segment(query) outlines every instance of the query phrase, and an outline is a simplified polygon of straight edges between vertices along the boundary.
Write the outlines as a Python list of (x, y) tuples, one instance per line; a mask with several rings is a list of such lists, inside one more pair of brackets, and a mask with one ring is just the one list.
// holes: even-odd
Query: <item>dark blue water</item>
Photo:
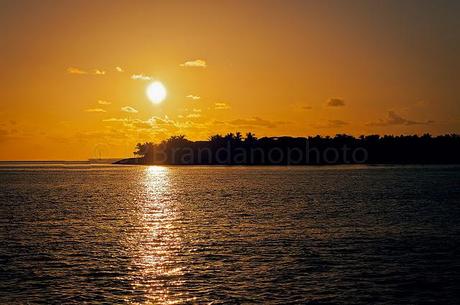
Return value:
[(456, 304), (460, 297), (460, 167), (450, 166), (372, 167), (142, 167), (26, 165), (3, 165), (0, 169), (0, 304), (69, 303), (182, 304), (306, 304), (423, 304)]

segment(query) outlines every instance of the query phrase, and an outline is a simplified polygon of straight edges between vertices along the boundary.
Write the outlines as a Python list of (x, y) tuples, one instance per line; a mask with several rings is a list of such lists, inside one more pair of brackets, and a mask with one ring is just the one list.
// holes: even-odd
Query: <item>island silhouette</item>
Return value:
[(398, 136), (388, 135), (369, 135), (356, 137), (344, 134), (338, 134), (334, 137), (326, 136), (294, 137), (286, 136), (257, 138), (251, 131), (244, 136), (239, 132), (222, 135), (213, 135), (206, 141), (190, 141), (184, 135), (172, 136), (168, 139), (156, 144), (152, 142), (138, 143), (134, 153), (137, 157), (119, 160), (114, 164), (167, 165), (312, 165), (345, 164), (460, 164), (460, 135), (452, 134), (433, 136), (427, 133), (421, 136), (415, 135), (402, 135)]

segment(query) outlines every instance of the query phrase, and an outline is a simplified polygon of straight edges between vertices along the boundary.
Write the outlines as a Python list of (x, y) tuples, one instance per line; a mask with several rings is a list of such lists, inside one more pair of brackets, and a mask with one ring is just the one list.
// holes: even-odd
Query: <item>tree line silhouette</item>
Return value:
[(138, 164), (217, 165), (292, 165), (325, 164), (445, 164), (460, 163), (460, 135), (452, 134), (433, 136), (426, 134), (422, 136), (412, 135), (402, 135), (398, 136), (388, 135), (372, 135), (356, 137), (344, 134), (338, 134), (333, 137), (326, 136), (294, 137), (283, 136), (279, 137), (266, 137), (258, 138), (252, 133), (248, 133), (244, 136), (239, 132), (222, 135), (213, 135), (206, 141), (190, 141), (183, 135), (175, 136), (156, 144), (152, 142), (138, 143), (134, 154), (138, 157), (121, 160), (115, 163), (122, 164)]

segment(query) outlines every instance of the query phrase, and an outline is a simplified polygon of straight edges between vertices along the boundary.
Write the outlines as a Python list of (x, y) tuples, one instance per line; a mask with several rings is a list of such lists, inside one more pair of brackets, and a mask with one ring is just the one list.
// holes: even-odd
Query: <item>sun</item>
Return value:
[(161, 82), (157, 81), (154, 82), (148, 85), (146, 92), (147, 96), (151, 102), (155, 104), (159, 104), (166, 98), (167, 94), (166, 88), (165, 87)]

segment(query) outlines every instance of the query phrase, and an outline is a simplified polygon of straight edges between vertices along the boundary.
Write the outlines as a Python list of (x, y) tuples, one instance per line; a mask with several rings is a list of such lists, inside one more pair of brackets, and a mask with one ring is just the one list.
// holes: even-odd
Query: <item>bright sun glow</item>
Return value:
[(162, 83), (158, 81), (155, 81), (148, 86), (146, 92), (148, 97), (153, 103), (158, 104), (162, 102), (166, 97), (167, 93), (166, 89)]

